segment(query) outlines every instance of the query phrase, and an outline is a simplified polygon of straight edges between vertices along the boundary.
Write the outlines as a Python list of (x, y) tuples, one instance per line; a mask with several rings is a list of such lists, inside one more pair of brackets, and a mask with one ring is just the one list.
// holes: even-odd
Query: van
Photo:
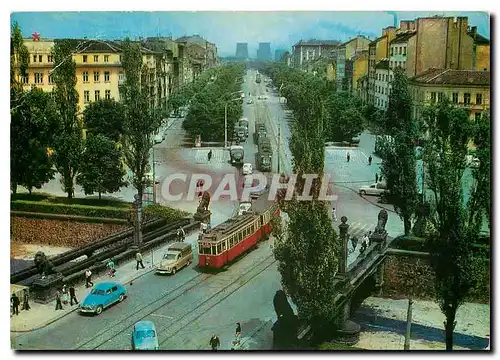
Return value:
[(160, 263), (156, 268), (156, 273), (161, 274), (174, 274), (184, 266), (189, 266), (193, 260), (193, 254), (191, 244), (182, 242), (177, 242), (168, 247), (167, 251), (164, 255)]

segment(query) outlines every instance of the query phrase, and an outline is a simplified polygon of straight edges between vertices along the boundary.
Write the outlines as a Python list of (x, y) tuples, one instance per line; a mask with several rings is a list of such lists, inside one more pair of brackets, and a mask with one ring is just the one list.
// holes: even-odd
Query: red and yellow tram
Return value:
[(271, 221), (273, 214), (279, 215), (278, 203), (267, 201), (268, 194), (266, 191), (260, 198), (253, 202), (250, 212), (234, 217), (211, 229), (208, 233), (204, 234), (198, 243), (199, 266), (202, 268), (213, 269), (217, 269), (221, 268), (232, 261), (237, 257), (252, 248), (261, 240), (268, 237), (271, 231)]

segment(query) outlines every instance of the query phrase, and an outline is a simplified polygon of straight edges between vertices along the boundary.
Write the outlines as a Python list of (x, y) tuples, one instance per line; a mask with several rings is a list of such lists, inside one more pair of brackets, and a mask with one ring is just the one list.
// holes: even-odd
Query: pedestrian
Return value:
[(213, 351), (217, 351), (217, 350), (220, 345), (220, 341), (217, 335), (215, 334), (213, 334), (212, 338), (210, 340), (209, 344), (210, 344)]
[(347, 157), (346, 155), (347, 159), (347, 162), (351, 161), (350, 160), (350, 154), (351, 153), (347, 152)]
[(108, 263), (107, 264), (108, 269), (109, 273), (108, 273), (110, 277), (114, 278), (115, 276), (116, 271), (115, 268), (115, 264), (113, 260), (114, 259), (110, 259)]
[(208, 161), (211, 161), (212, 155), (212, 151), (211, 148), (208, 154)]
[(69, 298), (68, 289), (66, 284), (64, 284), (62, 290), (62, 294), (61, 299), (63, 304), (66, 305), (67, 305)]
[(234, 346), (239, 346), (241, 342), (241, 326), (239, 322), (235, 325), (237, 325), (235, 333), (235, 340), (233, 342), (233, 349), (234, 351)]
[(375, 179), (376, 181), (374, 182), (378, 183), (379, 177), (377, 172), (375, 175)]
[(16, 315), (20, 314), (19, 313), (19, 307), (20, 301), (16, 294), (14, 293), (12, 293), (11, 301), (12, 307), (12, 313)]
[(362, 239), (362, 243), (365, 248), (367, 248), (369, 244), (369, 239), (367, 234), (365, 233)]
[(182, 226), (178, 228), (177, 234), (178, 240), (181, 242), (183, 242), (185, 238), (185, 232), (183, 228), (182, 227)]
[(371, 239), (372, 231), (369, 231), (368, 236), (368, 242), (367, 240), (368, 246), (371, 245)]
[(56, 293), (56, 306), (55, 310), (63, 310), (61, 299), (61, 292), (58, 290)]
[(71, 285), (69, 288), (70, 299), (70, 303), (71, 307), (73, 305), (73, 301), (76, 303), (74, 304), (78, 304), (78, 301), (76, 297), (74, 285)]
[(372, 161), (372, 156), (370, 155), (368, 159), (368, 162), (371, 167)]
[(91, 277), (92, 273), (88, 267), (85, 272), (86, 288), (90, 288), (89, 287), (94, 285), (95, 284), (91, 281)]
[(333, 207), (332, 212), (332, 217), (335, 222), (337, 221), (336, 209), (337, 208)]
[(143, 258), (141, 253), (139, 252), (137, 252), (136, 255), (136, 270), (140, 269), (139, 268), (139, 265), (141, 265), (142, 269), (146, 269), (145, 268), (143, 264)]
[(28, 292), (27, 289), (24, 289), (23, 292), (23, 301), (22, 310), (29, 310), (30, 308), (28, 300), (29, 300), (28, 296)]
[(379, 182), (382, 182), (382, 175), (380, 175), (379, 180)]

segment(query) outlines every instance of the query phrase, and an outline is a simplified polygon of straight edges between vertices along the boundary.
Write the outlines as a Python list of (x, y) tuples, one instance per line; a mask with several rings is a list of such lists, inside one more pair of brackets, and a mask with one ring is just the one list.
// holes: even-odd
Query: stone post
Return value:
[(341, 248), (339, 262), (339, 266), (337, 275), (343, 276), (343, 277), (347, 275), (347, 270), (348, 266), (347, 262), (348, 254), (348, 244), (347, 246), (348, 238), (348, 231), (349, 225), (346, 223), (348, 219), (343, 215), (340, 220), (341, 220), (341, 224), (338, 226), (340, 235), (341, 244)]

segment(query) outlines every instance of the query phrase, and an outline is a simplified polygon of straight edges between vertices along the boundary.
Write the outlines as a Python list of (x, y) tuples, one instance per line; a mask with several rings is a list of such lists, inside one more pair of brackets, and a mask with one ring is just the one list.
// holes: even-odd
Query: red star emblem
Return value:
[(35, 31), (32, 35), (33, 42), (34, 41), (40, 41), (40, 34), (36, 32)]

